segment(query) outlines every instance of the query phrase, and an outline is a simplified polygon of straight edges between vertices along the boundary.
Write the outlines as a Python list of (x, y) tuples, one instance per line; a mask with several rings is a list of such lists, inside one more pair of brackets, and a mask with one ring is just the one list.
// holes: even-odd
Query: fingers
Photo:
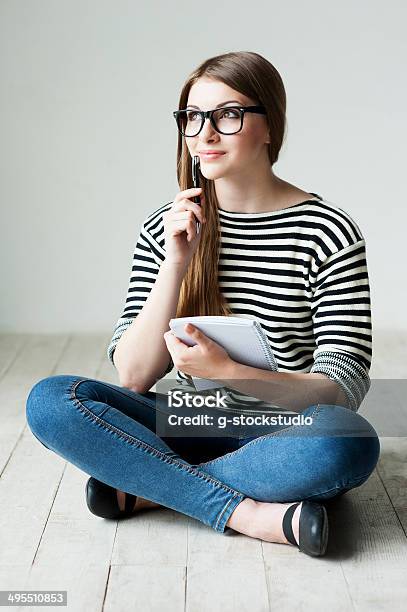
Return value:
[(186, 231), (187, 233), (187, 239), (189, 243), (195, 237), (196, 233), (196, 222), (195, 218), (189, 218), (186, 223), (184, 219), (178, 219), (170, 220), (169, 227), (170, 235), (175, 236), (182, 233)]
[[(186, 210), (191, 210), (199, 217), (201, 222), (203, 222), (202, 216), (202, 207), (197, 203), (189, 199), (197, 195), (200, 195), (202, 191), (202, 188), (192, 188), (178, 193), (174, 199), (173, 205), (171, 211), (178, 212)], [(201, 196), (201, 201), (205, 203), (205, 198), (203, 194)]]

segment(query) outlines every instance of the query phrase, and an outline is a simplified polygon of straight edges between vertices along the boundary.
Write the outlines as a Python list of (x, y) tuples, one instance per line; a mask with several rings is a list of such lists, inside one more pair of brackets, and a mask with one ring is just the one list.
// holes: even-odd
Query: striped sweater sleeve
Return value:
[(365, 240), (362, 238), (356, 242), (329, 255), (322, 263), (318, 270), (311, 303), (312, 307), (311, 311), (316, 345), (313, 355), (314, 361), (310, 371), (322, 373), (338, 383), (347, 396), (349, 409), (357, 411), (370, 387), (369, 373), (372, 353), (371, 310), (369, 280), (367, 265)]
[[(115, 366), (113, 359), (114, 352), (117, 344), (124, 331), (131, 325), (135, 318), (141, 311), (156, 280), (160, 266), (165, 257), (162, 246), (158, 243), (149, 231), (150, 220), (154, 221), (154, 212), (146, 218), (142, 226), (133, 253), (132, 264), (125, 303), (121, 315), (116, 324), (109, 344), (107, 348), (107, 356), (111, 363)], [(171, 358), (169, 366), (164, 375), (173, 370), (173, 363)]]

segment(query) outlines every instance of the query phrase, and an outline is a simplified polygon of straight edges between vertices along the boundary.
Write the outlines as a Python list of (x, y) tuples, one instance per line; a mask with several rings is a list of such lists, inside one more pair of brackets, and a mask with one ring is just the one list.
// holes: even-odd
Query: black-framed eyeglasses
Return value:
[(220, 133), (226, 135), (236, 134), (242, 129), (244, 116), (246, 112), (266, 114), (266, 110), (264, 106), (257, 105), (244, 107), (238, 106), (228, 106), (206, 111), (202, 111), (195, 109), (184, 109), (172, 112), (176, 121), (178, 129), (182, 135), (189, 137), (193, 137), (198, 135), (202, 129), (206, 118), (209, 118), (214, 129)]

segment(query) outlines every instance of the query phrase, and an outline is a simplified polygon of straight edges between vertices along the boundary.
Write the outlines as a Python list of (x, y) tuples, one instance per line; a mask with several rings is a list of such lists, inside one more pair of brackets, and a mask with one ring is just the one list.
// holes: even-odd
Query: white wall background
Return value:
[(262, 54), (278, 68), (288, 93), (288, 136), (274, 172), (307, 191), (317, 192), (350, 213), (366, 237), (374, 327), (407, 329), (405, 269), (406, 225), (405, 167), (406, 163), (406, 6), (401, 0), (383, 2), (368, 0), (333, 2), (312, 0), (281, 3), (274, 1), (142, 2), (118, 0), (0, 0), (0, 137), (1, 265), (2, 289), (0, 332), (111, 332), (125, 301), (134, 245), (143, 219), (150, 211), (171, 200), (179, 190), (175, 172), (177, 129), (171, 112), (177, 108), (179, 92), (188, 74), (205, 58), (229, 51), (248, 50)]

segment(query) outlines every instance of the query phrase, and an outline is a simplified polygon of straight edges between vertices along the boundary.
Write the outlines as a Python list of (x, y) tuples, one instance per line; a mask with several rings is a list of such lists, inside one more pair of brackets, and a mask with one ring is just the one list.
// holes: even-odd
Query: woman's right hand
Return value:
[[(202, 225), (206, 222), (201, 206), (189, 199), (199, 195), (202, 203), (205, 201), (202, 192), (202, 187), (197, 188), (192, 188), (179, 192), (175, 197), (171, 209), (163, 213), (164, 232), (166, 255), (165, 261), (175, 265), (187, 268), (197, 248), (202, 232)], [(196, 223), (198, 219), (201, 225), (198, 235), (196, 231)]]

